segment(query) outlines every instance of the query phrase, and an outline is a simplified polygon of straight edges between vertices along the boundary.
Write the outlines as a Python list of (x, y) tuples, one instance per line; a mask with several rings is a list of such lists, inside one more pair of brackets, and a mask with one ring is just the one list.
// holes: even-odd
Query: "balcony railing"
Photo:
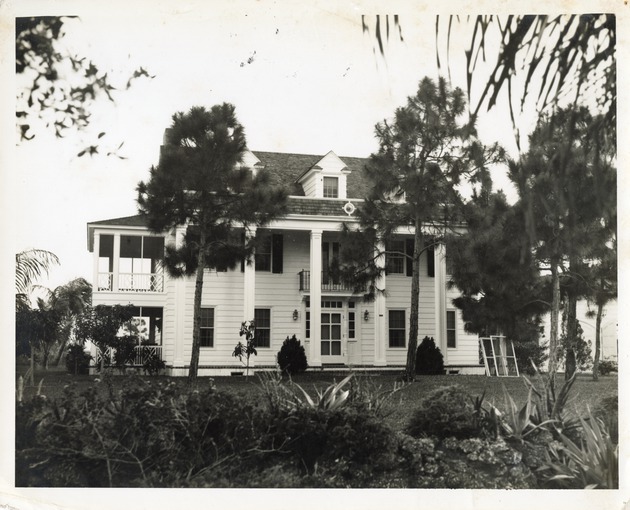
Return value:
[[(321, 291), (334, 292), (354, 292), (352, 287), (341, 282), (338, 276), (332, 276), (329, 272), (322, 272), (321, 287)], [(298, 273), (299, 283), (299, 290), (301, 291), (310, 292), (311, 288), (311, 272), (305, 270)]]
[[(161, 360), (162, 358), (162, 346), (152, 345), (143, 345), (134, 347), (134, 354), (133, 361), (127, 364), (127, 366), (143, 366), (145, 362), (152, 357), (156, 357)], [(105, 361), (104, 366), (111, 366), (115, 365), (115, 348), (108, 347), (105, 351), (105, 356), (104, 354)], [(100, 350), (97, 350), (95, 362), (95, 366), (100, 366), (102, 354)]]
[[(118, 276), (118, 291), (123, 292), (162, 292), (164, 289), (164, 273), (120, 273)], [(114, 274), (110, 272), (108, 273), (98, 273), (97, 290), (109, 292), (113, 291)]]

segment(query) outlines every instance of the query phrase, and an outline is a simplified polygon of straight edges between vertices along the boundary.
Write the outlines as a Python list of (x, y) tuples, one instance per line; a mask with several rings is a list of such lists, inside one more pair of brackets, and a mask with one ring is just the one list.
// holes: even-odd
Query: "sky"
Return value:
[[(435, 17), (420, 9), (409, 9), (400, 15), (403, 42), (392, 28), (384, 59), (375, 47), (374, 34), (362, 32), (360, 4), (338, 8), (331, 2), (301, 3), (298, 10), (281, 3), (235, 1), (231, 3), (155, 3), (156, 9), (93, 9), (70, 2), (81, 19), (68, 21), (62, 46), (94, 61), (102, 70), (109, 70), (111, 82), (124, 84), (135, 69), (142, 66), (154, 77), (137, 79), (129, 90), (115, 92), (115, 104), (102, 99), (93, 106), (91, 126), (84, 132), (69, 133), (63, 140), (40, 128), (33, 140), (19, 143), (15, 150), (12, 197), (20, 212), (15, 217), (15, 252), (34, 247), (49, 250), (58, 255), (62, 264), (40, 282), (51, 289), (79, 276), (92, 280), (92, 259), (87, 250), (86, 229), (87, 222), (136, 214), (136, 184), (149, 178), (149, 168), (157, 163), (163, 133), (174, 113), (197, 105), (210, 106), (223, 102), (233, 103), (252, 150), (287, 152), (325, 155), (330, 150), (341, 156), (366, 157), (378, 148), (373, 129), (376, 123), (390, 117), (416, 91), (420, 78), (439, 76), (435, 54)], [(509, 148), (514, 139), (506, 113), (491, 112), (479, 124), (484, 142), (500, 141)], [(463, 57), (463, 44), (452, 54), (454, 85), (465, 86), (461, 66), (456, 65), (458, 56)], [(102, 131), (106, 132), (99, 145), (100, 155), (76, 157)], [(120, 145), (122, 159), (104, 154)], [(33, 14), (30, 10), (16, 8), (18, 15)], [(504, 179), (497, 187), (508, 187)]]

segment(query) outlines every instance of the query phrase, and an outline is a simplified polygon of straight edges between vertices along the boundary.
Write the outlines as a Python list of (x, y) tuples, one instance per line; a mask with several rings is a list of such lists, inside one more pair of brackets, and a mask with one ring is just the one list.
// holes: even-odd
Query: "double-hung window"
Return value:
[(200, 347), (214, 347), (214, 308), (201, 308), (200, 323), (201, 321), (200, 330)]
[(323, 177), (323, 198), (338, 198), (339, 194), (339, 179), (336, 177)]
[(256, 347), (270, 347), (271, 327), (271, 310), (267, 308), (262, 308), (258, 309), (255, 309), (255, 317), (254, 317), (256, 329), (255, 336), (255, 343)]
[(405, 310), (389, 310), (389, 323), (388, 327), (389, 333), (389, 347), (394, 348), (405, 347), (406, 343), (406, 329)]
[(445, 313), (447, 313), (446, 318), (447, 346), (449, 348), (456, 348), (456, 313), (454, 310), (450, 310)]

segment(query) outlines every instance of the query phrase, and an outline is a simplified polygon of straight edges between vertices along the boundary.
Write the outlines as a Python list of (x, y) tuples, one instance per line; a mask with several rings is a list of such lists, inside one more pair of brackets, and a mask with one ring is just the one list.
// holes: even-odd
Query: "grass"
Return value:
[[(484, 376), (450, 375), (439, 376), (418, 376), (415, 382), (406, 385), (391, 397), (386, 406), (387, 420), (393, 427), (400, 429), (404, 428), (421, 399), (433, 390), (440, 387), (457, 384), (466, 389), (472, 397), (480, 396), (485, 390), (485, 401), (494, 404), (500, 409), (504, 408), (504, 386), (519, 407), (527, 400), (528, 390), (523, 377), (515, 378), (492, 378)], [(580, 374), (571, 391), (567, 411), (573, 413), (577, 416), (586, 414), (587, 406), (593, 409), (603, 398), (618, 393), (618, 380), (617, 375), (602, 376), (598, 382), (593, 381), (590, 374)], [(25, 383), (24, 398), (29, 398), (35, 394), (41, 380), (41, 393), (51, 400), (61, 396), (65, 386), (75, 383), (79, 393), (97, 383), (101, 392), (108, 392), (108, 385), (97, 382), (103, 379), (98, 376), (74, 376), (61, 371), (35, 371), (35, 387)], [(220, 389), (255, 399), (261, 395), (261, 388), (257, 375), (248, 377), (199, 377), (197, 384), (201, 387), (213, 383)], [(307, 372), (292, 379), (314, 396), (316, 389), (321, 389), (336, 381), (342, 380), (343, 376), (317, 372)], [(368, 375), (356, 374), (358, 382), (385, 389), (392, 389), (396, 381), (397, 374)], [(153, 377), (141, 376), (144, 380), (161, 381), (173, 381), (177, 384), (186, 385), (186, 378)], [(114, 376), (109, 378), (112, 382), (114, 389), (123, 383), (125, 376)], [(561, 387), (564, 375), (558, 374), (556, 384), (557, 388)], [(27, 368), (18, 366), (18, 376), (24, 374)]]

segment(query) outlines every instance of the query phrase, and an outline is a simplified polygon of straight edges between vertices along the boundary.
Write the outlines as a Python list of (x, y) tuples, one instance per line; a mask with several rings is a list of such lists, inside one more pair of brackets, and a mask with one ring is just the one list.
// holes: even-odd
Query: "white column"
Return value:
[[(244, 271), (244, 283), (243, 294), (244, 298), (243, 321), (249, 321), (254, 319), (255, 301), (255, 255), (252, 255), (251, 260), (245, 262)], [(246, 232), (246, 240), (248, 240), (256, 235), (256, 229)]]
[[(386, 323), (386, 296), (382, 293), (377, 293), (374, 304), (374, 366), (386, 366), (386, 344), (387, 340)], [(383, 244), (379, 242), (376, 253), (376, 263), (379, 268), (385, 268), (385, 248)], [(384, 271), (381, 276), (377, 279), (376, 284), (377, 289), (385, 290), (386, 278)]]
[(99, 283), (99, 264), (100, 242), (100, 234), (95, 231), (94, 233), (93, 250), (94, 256), (93, 263), (93, 292), (98, 291)]
[[(176, 278), (174, 282), (175, 287), (174, 316), (174, 331), (175, 335), (174, 342), (174, 357), (173, 364), (174, 368), (183, 367), (186, 363), (184, 357), (184, 340), (185, 318), (185, 300), (187, 277)], [(177, 248), (181, 247), (183, 243), (186, 230), (186, 227), (177, 227), (175, 234), (175, 243)]]
[(119, 288), (119, 270), (120, 252), (121, 236), (119, 233), (115, 233), (113, 241), (113, 261), (112, 292), (118, 292)]
[(310, 367), (321, 367), (321, 308), (322, 254), (322, 230), (311, 230), (310, 255), (310, 345), (308, 363)]
[(445, 247), (442, 243), (435, 245), (435, 276), (434, 280), (435, 290), (435, 303), (436, 345), (439, 346), (444, 358), (444, 364), (448, 365), (448, 354), (446, 332), (446, 310), (447, 306), (446, 289), (446, 272)]

